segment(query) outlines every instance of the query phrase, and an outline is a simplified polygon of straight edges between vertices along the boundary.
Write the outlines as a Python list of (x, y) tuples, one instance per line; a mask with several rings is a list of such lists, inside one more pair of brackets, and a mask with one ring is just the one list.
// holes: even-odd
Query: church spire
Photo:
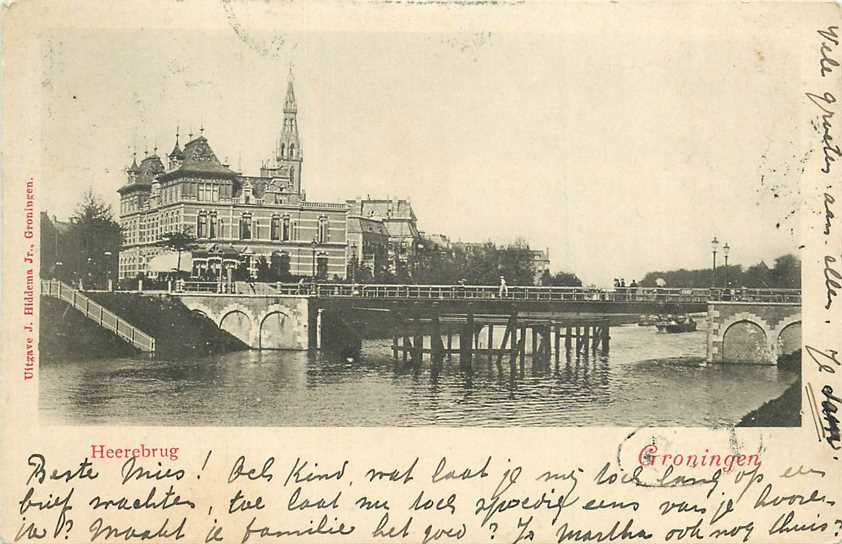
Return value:
[(287, 91), (284, 103), (284, 114), (297, 114), (297, 107), (294, 90), (294, 77), (292, 64), (290, 64), (288, 79)]
[(302, 157), (297, 124), (297, 105), (295, 97), (293, 82), (292, 66), (290, 66), (290, 71), (288, 81), (287, 91), (284, 103), (283, 114), (283, 125), (280, 138), (276, 150), (276, 158), (279, 163), (286, 161), (300, 161)]
[(301, 194), (301, 179), (302, 153), (297, 123), (297, 104), (295, 96), (292, 69), (290, 65), (289, 77), (283, 107), (283, 122), (280, 134), (275, 146), (274, 155), (261, 169), (262, 175), (280, 179), (285, 191), (297, 194)]

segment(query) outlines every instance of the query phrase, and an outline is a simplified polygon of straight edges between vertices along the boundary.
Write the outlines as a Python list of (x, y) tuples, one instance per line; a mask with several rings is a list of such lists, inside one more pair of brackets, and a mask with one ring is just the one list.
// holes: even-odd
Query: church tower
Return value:
[(286, 192), (297, 194), (301, 193), (301, 177), (302, 153), (297, 124), (297, 106), (294, 89), (292, 72), (291, 68), (288, 83), (283, 109), (283, 124), (280, 137), (275, 148), (274, 157), (261, 170), (261, 176), (282, 178), (287, 184)]

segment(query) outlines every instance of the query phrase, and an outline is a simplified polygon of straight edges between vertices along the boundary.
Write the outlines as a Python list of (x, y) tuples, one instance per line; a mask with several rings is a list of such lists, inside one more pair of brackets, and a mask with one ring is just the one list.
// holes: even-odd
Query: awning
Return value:
[[(179, 269), (179, 256), (177, 252), (166, 252), (158, 255), (152, 258), (148, 264), (148, 272), (174, 272)], [(192, 272), (192, 254), (188, 251), (182, 251), (180, 261), (180, 270), (186, 272)]]

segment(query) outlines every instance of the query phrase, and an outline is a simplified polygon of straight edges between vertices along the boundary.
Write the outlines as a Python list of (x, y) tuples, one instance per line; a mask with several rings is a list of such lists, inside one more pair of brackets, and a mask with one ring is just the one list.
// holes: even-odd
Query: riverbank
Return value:
[(794, 427), (801, 426), (801, 409), (802, 403), (801, 390), (801, 380), (799, 379), (786, 389), (782, 395), (765, 403), (745, 416), (736, 426), (740, 427)]
[[(156, 339), (156, 356), (166, 358), (182, 358), (225, 353), (249, 348), (242, 341), (218, 327), (206, 317), (190, 310), (178, 300), (170, 297), (148, 297), (135, 294), (105, 293), (89, 293), (90, 297), (128, 322)], [(101, 327), (65, 302), (48, 297), (41, 297), (39, 349), (42, 357), (47, 360), (60, 358), (83, 359), (117, 358), (138, 355), (138, 351), (113, 333)]]
[(91, 298), (156, 339), (157, 356), (162, 357), (186, 357), (216, 354), (248, 349), (247, 345), (234, 336), (219, 328), (206, 316), (190, 310), (178, 298), (166, 296), (146, 296), (135, 293), (116, 293), (97, 292), (90, 294)]
[(65, 302), (53, 298), (41, 296), (39, 311), (39, 351), (41, 359), (50, 361), (58, 358), (81, 359), (94, 359), (118, 357), (127, 357), (140, 353), (114, 334), (85, 317), (77, 310), (71, 307)]

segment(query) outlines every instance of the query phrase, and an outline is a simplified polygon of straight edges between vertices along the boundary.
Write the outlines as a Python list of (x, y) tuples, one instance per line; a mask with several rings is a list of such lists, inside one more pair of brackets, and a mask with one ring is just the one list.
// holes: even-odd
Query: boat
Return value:
[(654, 315), (650, 315), (642, 314), (639, 319), (638, 324), (640, 326), (655, 326), (660, 316)]
[(690, 332), (696, 331), (697, 324), (695, 320), (688, 315), (675, 315), (669, 314), (655, 324), (659, 332), (675, 333)]

